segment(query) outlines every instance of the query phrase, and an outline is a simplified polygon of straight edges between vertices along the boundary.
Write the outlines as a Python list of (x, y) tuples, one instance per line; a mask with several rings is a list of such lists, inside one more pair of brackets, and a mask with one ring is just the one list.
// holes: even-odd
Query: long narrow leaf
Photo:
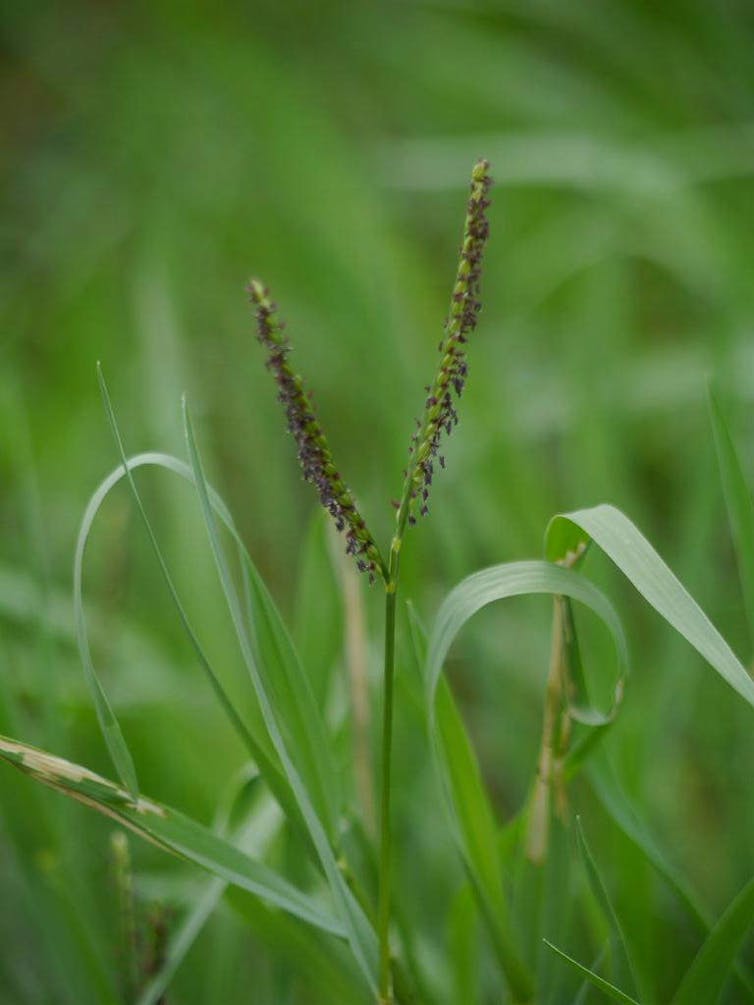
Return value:
[(730, 685), (754, 707), (754, 681), (711, 622), (636, 526), (620, 510), (604, 503), (592, 508), (559, 515), (551, 521), (546, 536), (546, 556), (552, 561), (559, 561), (567, 551), (583, 550), (591, 539), (603, 550), (655, 610), (685, 638)]
[(504, 564), (473, 574), (453, 589), (441, 606), (431, 633), (424, 672), (429, 725), (435, 764), (444, 795), (449, 821), (479, 900), (482, 913), (489, 926), (501, 965), (519, 999), (525, 1002), (531, 991), (531, 980), (520, 958), (502, 889), (503, 885), (494, 814), (485, 790), (476, 756), (446, 683), (441, 676), (444, 661), (456, 636), (470, 618), (487, 604), (510, 597), (531, 594), (547, 594), (571, 597), (591, 608), (610, 629), (617, 652), (620, 686), (628, 664), (627, 646), (619, 618), (605, 596), (592, 584), (576, 572), (544, 561)]
[(543, 943), (597, 988), (601, 990), (616, 1001), (629, 1005), (641, 1005), (637, 1001), (609, 982), (567, 954), (549, 941), (545, 939)]
[(701, 1001), (712, 1005), (717, 1001), (727, 981), (732, 975), (732, 968), (739, 950), (744, 940), (754, 929), (754, 878), (752, 878), (730, 904), (706, 940), (683, 979), (672, 1001), (672, 1005), (698, 1005)]
[[(247, 726), (233, 713), (231, 719), (240, 730), (249, 750), (276, 798), (292, 821), (306, 832), (306, 828), (300, 820), (300, 813), (259, 712), (259, 722), (252, 722)], [(144, 466), (156, 466), (178, 475), (194, 486), (194, 474), (185, 463), (169, 455), (155, 452), (147, 452), (127, 459), (104, 479), (93, 494), (88, 505), (79, 540), (81, 555), (93, 522), (106, 498), (115, 486), (137, 468)], [(163, 571), (167, 578), (169, 588), (191, 642), (216, 694), (222, 690), (222, 686), (198, 639), (192, 629), (165, 564)], [(235, 540), (239, 551), (245, 550), (228, 510), (217, 493), (210, 487), (209, 494), (212, 507)], [(100, 694), (107, 703), (107, 698), (89, 660), (90, 673), (87, 678), (95, 700)], [(88, 653), (88, 632), (82, 603), (77, 607), (77, 626), (83, 637), (86, 652)], [(78, 579), (80, 584), (81, 562), (77, 561)], [(151, 525), (144, 510), (143, 515), (151, 532)], [(134, 481), (131, 488), (140, 500)], [(162, 558), (156, 538), (153, 543)], [(80, 586), (77, 595), (80, 599)]]
[(252, 644), (247, 634), (241, 602), (233, 582), (220, 539), (187, 407), (184, 400), (184, 424), (187, 443), (202, 511), (219, 576), (234, 625), (243, 658), (256, 691), (259, 703), (267, 728), (297, 801), (344, 923), (350, 945), (364, 976), (374, 991), (377, 985), (377, 942), (374, 930), (346, 884), (337, 864), (327, 833), (313, 803), (311, 794), (288, 748), (279, 718), (270, 696), (268, 685), (255, 658)]
[(342, 937), (346, 934), (342, 923), (310, 897), (298, 890), (267, 867), (256, 861), (210, 830), (178, 811), (143, 796), (135, 797), (127, 790), (86, 768), (26, 744), (0, 736), (0, 758), (12, 764), (36, 780), (69, 796), (109, 817), (165, 850), (190, 861), (204, 869), (327, 932)]
[(200, 663), (221, 706), (257, 764), (270, 776), (277, 770), (269, 753), (243, 721), (223, 686), (192, 627), (191, 622), (179, 596), (154, 530), (148, 516), (129, 465), (119, 428), (101, 367), (98, 362), (97, 374), (106, 413), (122, 464), (124, 473), (139, 513), (145, 526), (149, 539), (163, 577), (182, 624)]
[(134, 796), (138, 795), (138, 782), (133, 758), (123, 735), (122, 730), (96, 672), (91, 655), (84, 611), (82, 578), (85, 550), (94, 520), (107, 490), (101, 485), (90, 499), (83, 517), (78, 536), (74, 558), (73, 594), (77, 641), (86, 679), (92, 696), (99, 725), (117, 774), (123, 784)]
[[(589, 764), (587, 774), (592, 791), (609, 817), (625, 836), (643, 855), (674, 892), (685, 909), (689, 918), (701, 933), (708, 934), (713, 926), (708, 911), (704, 906), (700, 898), (680, 871), (669, 859), (639, 816), (628, 795), (621, 787), (612, 768), (603, 756)], [(754, 978), (740, 960), (735, 967), (735, 976), (743, 990), (754, 1000)]]

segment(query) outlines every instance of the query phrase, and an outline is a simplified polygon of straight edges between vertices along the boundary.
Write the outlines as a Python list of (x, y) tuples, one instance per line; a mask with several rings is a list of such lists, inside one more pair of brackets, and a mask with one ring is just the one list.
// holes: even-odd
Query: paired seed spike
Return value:
[[(446, 458), (438, 452), (443, 433), (448, 437), (459, 420), (453, 397), (459, 398), (463, 392), (468, 372), (465, 346), (476, 325), (481, 306), (479, 295), (484, 249), (490, 232), (486, 212), (490, 202), (488, 196), (492, 182), (487, 160), (482, 159), (474, 165), (459, 263), (443, 340), (439, 344), (441, 361), (433, 383), (424, 387), (426, 397), (422, 420), (417, 419), (409, 448), (409, 463), (404, 473), (404, 484), (401, 499), (393, 504), (397, 510), (397, 532), (392, 549), (398, 549), (405, 524), (414, 525), (418, 515), (426, 516), (436, 457), (444, 470)], [(371, 582), (379, 575), (390, 587), (390, 574), (348, 488), (335, 466), (328, 442), (316, 416), (312, 396), (288, 362), (291, 346), (268, 290), (258, 279), (251, 279), (248, 289), (255, 310), (258, 339), (267, 352), (266, 364), (278, 387), (278, 397), (285, 409), (288, 427), (295, 440), (304, 479), (315, 485), (321, 503), (333, 518), (337, 529), (346, 535), (346, 552), (354, 557), (359, 570), (368, 573)]]

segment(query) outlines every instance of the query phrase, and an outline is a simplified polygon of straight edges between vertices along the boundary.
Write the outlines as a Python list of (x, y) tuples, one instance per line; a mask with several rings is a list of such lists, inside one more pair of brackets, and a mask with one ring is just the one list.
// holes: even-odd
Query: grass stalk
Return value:
[(400, 541), (396, 538), (391, 549), (388, 580), (386, 585), (383, 694), (383, 708), (381, 756), (380, 803), (380, 839), (378, 885), (379, 996), (379, 1005), (390, 1005), (392, 1000), (389, 933), (390, 919), (390, 889), (392, 846), (392, 836), (390, 815), (394, 685), (396, 608)]

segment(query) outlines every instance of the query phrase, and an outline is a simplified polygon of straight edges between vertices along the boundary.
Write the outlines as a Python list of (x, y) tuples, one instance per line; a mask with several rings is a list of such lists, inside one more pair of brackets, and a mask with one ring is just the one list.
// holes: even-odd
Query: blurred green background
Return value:
[[(278, 302), (336, 456), (380, 541), (388, 540), (411, 428), (433, 370), (453, 273), (471, 164), (486, 155), (496, 180), (482, 319), (470, 353), (470, 380), (429, 518), (412, 533), (405, 561), (405, 591), (428, 621), (444, 593), (463, 575), (492, 562), (539, 556), (546, 520), (556, 512), (609, 500), (641, 526), (746, 661), (751, 653), (707, 416), (706, 380), (719, 377), (749, 471), (754, 385), (754, 8), (746, 2), (392, 2), (41, 2), (4, 4), (2, 15), (2, 327), (0, 331), (0, 729), (109, 773), (74, 644), (69, 579), (78, 523), (93, 487), (118, 461), (97, 388), (95, 362), (101, 359), (129, 452), (154, 448), (183, 455), (179, 395), (187, 391), (206, 459), (276, 600), (290, 617), (316, 499), (301, 479), (254, 331), (243, 285), (251, 274), (263, 277)], [(749, 875), (754, 828), (748, 773), (754, 748), (749, 710), (597, 560), (590, 570), (612, 589), (630, 631), (635, 669), (623, 715), (610, 740), (625, 783), (668, 848), (717, 913)], [(242, 753), (213, 704), (181, 631), (125, 487), (108, 500), (90, 545), (85, 578), (99, 667), (137, 756), (144, 790), (206, 819)], [(2, 770), (0, 833), (0, 1002), (103, 1001), (94, 976), (112, 965), (106, 823)], [(521, 601), (481, 617), (453, 662), (454, 679), (504, 819), (523, 799), (538, 744), (549, 616), (545, 601)], [(186, 487), (157, 472), (139, 478), (181, 589), (217, 663), (242, 679), (194, 498)], [(178, 977), (174, 1001), (243, 1001), (250, 972), (277, 987), (265, 967), (292, 968), (267, 945), (248, 955), (248, 934), (226, 910), (208, 926)], [(175, 872), (156, 852), (134, 847), (147, 895), (171, 902)], [(608, 874), (621, 849), (596, 817), (593, 834)], [(399, 766), (421, 749), (408, 716), (399, 729)], [(628, 861), (650, 904), (663, 898), (641, 863)], [(370, 624), (379, 632), (382, 603), (378, 589), (365, 594)], [(646, 954), (660, 952), (646, 923)], [(403, 834), (405, 856), (420, 837)]]

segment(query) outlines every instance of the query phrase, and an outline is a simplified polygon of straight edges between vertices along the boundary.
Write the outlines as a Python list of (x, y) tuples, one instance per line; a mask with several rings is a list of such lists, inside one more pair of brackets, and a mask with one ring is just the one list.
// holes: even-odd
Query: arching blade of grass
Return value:
[[(172, 600), (188, 638), (223, 710), (270, 786), (273, 793), (292, 819), (306, 830), (299, 818), (299, 812), (268, 734), (257, 702), (252, 708), (253, 720), (250, 726), (244, 722), (222, 684), (196, 634), (179, 596), (157, 538), (137, 488), (130, 465), (125, 453), (120, 432), (101, 368), (98, 363), (97, 372), (104, 405), (123, 466), (122, 471), (127, 480)], [(211, 490), (212, 505), (236, 539), (242, 562), (245, 550), (233, 524), (232, 518), (217, 493)], [(106, 479), (94, 497), (100, 506), (115, 483)], [(297, 691), (297, 702), (302, 701), (298, 696), (305, 689), (305, 685)], [(314, 708), (313, 698), (309, 703), (309, 712)], [(193, 479), (190, 469), (186, 469), (192, 483)], [(321, 759), (326, 762), (326, 752)]]
[(441, 606), (431, 632), (424, 672), (429, 726), (436, 767), (445, 798), (450, 824), (467, 868), (484, 917), (490, 928), (500, 963), (511, 986), (515, 1001), (529, 1001), (533, 981), (521, 960), (504, 896), (496, 823), (473, 748), (442, 673), (443, 663), (456, 636), (470, 618), (488, 604), (505, 598), (531, 594), (546, 594), (571, 597), (591, 608), (607, 626), (615, 643), (621, 681), (628, 665), (627, 647), (621, 623), (610, 602), (593, 584), (577, 573), (544, 561), (506, 563), (471, 575), (452, 590)]
[(548, 947), (597, 988), (602, 991), (614, 1000), (627, 1005), (640, 1005), (640, 1003), (600, 976), (571, 957), (545, 938), (544, 943)]
[(723, 412), (714, 390), (709, 387), (709, 406), (720, 473), (745, 604), (750, 637), (754, 644), (754, 501), (743, 473), (740, 461)]
[(190, 861), (204, 869), (327, 932), (342, 937), (346, 935), (343, 924), (312, 898), (300, 891), (267, 867), (256, 861), (207, 828), (176, 810), (141, 796), (136, 798), (127, 790), (81, 766), (26, 744), (0, 736), (0, 758), (15, 766), (36, 780), (69, 796), (109, 817), (165, 850)]
[(74, 558), (73, 594), (77, 641), (86, 678), (95, 707), (98, 722), (117, 774), (123, 784), (134, 796), (138, 795), (138, 782), (133, 758), (124, 737), (117, 719), (99, 679), (92, 660), (83, 605), (82, 576), (84, 554), (93, 523), (101, 502), (99, 496), (100, 488), (90, 499), (85, 511), (79, 531)]
[[(147, 525), (172, 597), (193, 647), (214, 691), (265, 778), (277, 800), (294, 822), (300, 818), (298, 807), (258, 711), (257, 720), (247, 724), (241, 721), (191, 626), (174, 586), (146, 512), (141, 508), (142, 515)], [(104, 501), (115, 486), (135, 469), (142, 466), (157, 466), (179, 475), (193, 485), (194, 481), (192, 471), (185, 463), (165, 454), (149, 452), (127, 459), (101, 482), (89, 501), (80, 533), (78, 555), (82, 556), (93, 523)], [(227, 508), (214, 490), (210, 490), (213, 507), (237, 541), (239, 548), (243, 547)], [(80, 594), (81, 568), (80, 559), (77, 565), (77, 625), (89, 653), (88, 631)], [(91, 671), (87, 678), (93, 696), (102, 695), (107, 703), (107, 698), (90, 659), (88, 665)], [(141, 504), (136, 484), (131, 480), (132, 491)]]
[(612, 705), (607, 711), (597, 710), (591, 702), (584, 672), (571, 599), (565, 596), (562, 600), (563, 636), (564, 657), (566, 668), (569, 717), (576, 723), (589, 728), (574, 740), (565, 758), (565, 778), (572, 778), (580, 769), (607, 730), (616, 720), (623, 696), (625, 672), (619, 676), (614, 687)]
[[(717, 1001), (727, 981), (732, 975), (733, 964), (744, 940), (754, 930), (754, 877), (746, 885), (729, 905), (703, 945), (683, 979), (670, 1005), (696, 1005), (700, 1002), (713, 1004)], [(754, 1000), (750, 990), (748, 1001)]]
[(623, 982), (628, 977), (634, 992), (640, 992), (640, 976), (635, 965), (628, 940), (604, 883), (600, 875), (585, 836), (580, 817), (576, 817), (576, 826), (579, 845), (591, 889), (605, 916), (609, 923), (612, 933), (613, 959), (618, 978)]
[(582, 550), (593, 540), (621, 570), (652, 607), (688, 641), (727, 682), (754, 707), (754, 681), (711, 622), (636, 526), (620, 510), (604, 503), (595, 507), (556, 516), (549, 525), (546, 536), (546, 556), (552, 561), (561, 560), (567, 553)]
[[(250, 559), (246, 563), (260, 619), (255, 626), (256, 632), (266, 632), (266, 645), (263, 651), (258, 635), (255, 645), (248, 637), (241, 604), (220, 539), (187, 407), (184, 400), (184, 422), (186, 439), (202, 511), (221, 583), (233, 621), (242, 655), (255, 689), (268, 731), (287, 776), (333, 894), (352, 949), (364, 976), (373, 990), (377, 990), (377, 942), (374, 930), (346, 884), (337, 864), (333, 849), (322, 821), (315, 808), (312, 795), (301, 772), (308, 768), (307, 779), (313, 778), (312, 769), (315, 765), (294, 761), (281, 725), (281, 711), (273, 704), (268, 683), (256, 658), (256, 651), (262, 651), (273, 660), (277, 653), (279, 661), (264, 665), (268, 675), (287, 673), (290, 645), (288, 638)], [(316, 760), (322, 752), (304, 747), (308, 755)]]
[[(101, 366), (98, 362), (97, 374), (104, 405), (113, 436), (123, 465), (123, 470), (137, 508), (145, 527), (161, 572), (182, 624), (200, 663), (221, 706), (254, 760), (271, 777), (280, 767), (273, 763), (274, 755), (268, 745), (263, 745), (245, 724), (227, 693), (204, 650), (192, 626), (187, 613), (181, 601), (156, 535), (148, 516), (129, 465)], [(98, 500), (92, 514), (92, 520), (112, 486), (106, 482), (93, 498)]]

